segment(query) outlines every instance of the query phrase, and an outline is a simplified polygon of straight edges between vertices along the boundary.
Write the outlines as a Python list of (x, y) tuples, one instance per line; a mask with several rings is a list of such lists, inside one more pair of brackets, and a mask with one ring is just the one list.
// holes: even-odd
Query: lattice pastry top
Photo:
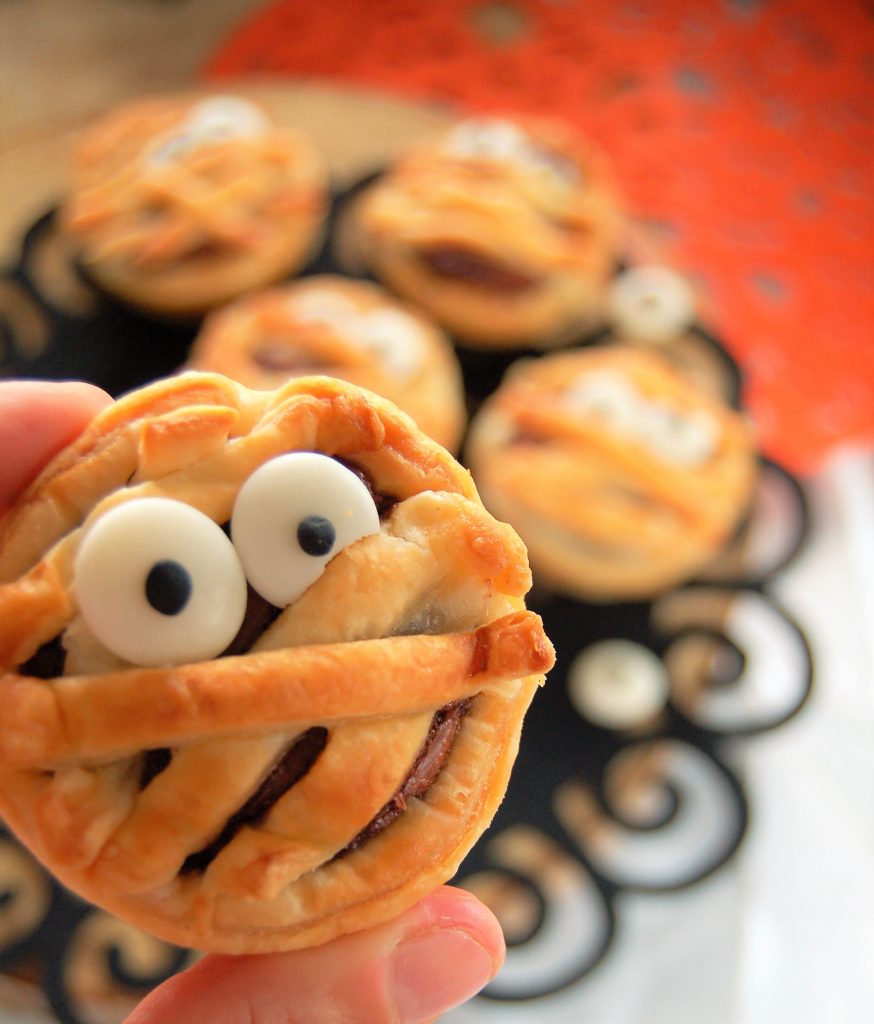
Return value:
[(525, 710), (553, 655), (537, 616), (523, 609), (530, 578), (524, 547), (514, 532), (484, 511), (467, 473), (390, 403), (336, 379), (299, 377), (276, 392), (253, 392), (218, 375), (189, 373), (134, 392), (99, 415), (83, 435), (55, 459), (0, 523), (0, 663), (4, 713), (0, 727), (0, 811), (22, 839), (66, 885), (148, 931), (179, 944), (231, 953), (302, 947), (389, 918), (449, 876), (489, 822), (504, 792)]
[(600, 313), (605, 285), (616, 258), (621, 220), (617, 193), (603, 156), (566, 125), (542, 119), (477, 118), (456, 124), (437, 139), (416, 146), (393, 165), (362, 199), (357, 218), (375, 269), (393, 288), (423, 305), (454, 332), (484, 347), (528, 343), (547, 348)]
[(397, 301), (376, 284), (329, 275), (316, 275), (241, 299), (209, 315), (190, 353), (190, 367), (222, 373), (253, 388), (272, 389), (294, 375), (330, 374), (387, 397), (412, 416), (424, 432), (452, 451), (457, 448), (466, 419), (461, 371), (449, 340), (433, 321), (416, 308)]
[(488, 508), (515, 526), (525, 541), (536, 575), (574, 594), (596, 600), (645, 598), (697, 572), (719, 552), (748, 508), (757, 471), (755, 440), (748, 420), (656, 354), (635, 347), (619, 345), (575, 350), (517, 363), (473, 421), (467, 459)]
[(116, 108), (84, 132), (74, 153), (70, 193), (61, 211), (61, 223), (90, 274), (106, 289), (146, 309), (172, 314), (200, 313), (251, 289), (272, 282), (297, 268), (309, 254), (326, 214), (326, 170), (310, 143), (296, 132), (274, 124), (262, 108), (238, 96), (164, 97), (135, 101)]

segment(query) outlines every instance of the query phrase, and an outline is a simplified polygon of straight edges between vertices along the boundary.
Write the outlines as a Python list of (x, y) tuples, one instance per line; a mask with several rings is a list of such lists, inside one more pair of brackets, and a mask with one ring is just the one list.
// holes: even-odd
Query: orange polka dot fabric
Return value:
[(566, 118), (603, 145), (612, 157), (633, 210), (659, 236), (665, 260), (689, 273), (704, 290), (712, 323), (748, 375), (746, 398), (766, 452), (797, 471), (811, 471), (842, 441), (874, 443), (874, 6), (863, 0), (632, 0), (442, 0), (346, 0), (339, 4), (308, 4), (283, 0), (253, 14), (215, 53), (204, 72), (213, 83), (250, 73), (338, 79), (392, 89), (410, 97), (451, 101), (458, 109), (545, 112)]

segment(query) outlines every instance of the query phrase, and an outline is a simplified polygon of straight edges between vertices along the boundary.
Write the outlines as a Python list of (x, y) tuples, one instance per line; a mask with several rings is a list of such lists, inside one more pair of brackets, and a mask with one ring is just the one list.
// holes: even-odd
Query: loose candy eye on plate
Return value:
[(296, 452), (280, 456), (262, 465), (243, 484), (236, 501), (231, 522), (231, 535), (250, 583), (261, 596), (277, 607), (284, 607), (294, 601), (321, 575), (330, 559), (359, 538), (380, 531), (379, 515), (368, 489), (353, 472), (334, 459), (315, 452)]
[(74, 590), (82, 615), (97, 639), (122, 659), (143, 666), (197, 662), (215, 657), (231, 643), (245, 616), (247, 588), (242, 566), (230, 541), (218, 525), (200, 511), (184, 503), (166, 498), (139, 498), (117, 506), (98, 519), (86, 533), (77, 553), (74, 569)]

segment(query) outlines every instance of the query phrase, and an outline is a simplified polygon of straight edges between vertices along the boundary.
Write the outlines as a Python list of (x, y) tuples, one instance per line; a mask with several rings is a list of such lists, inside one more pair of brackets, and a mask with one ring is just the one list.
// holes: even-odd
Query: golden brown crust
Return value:
[[(432, 142), (420, 145), (403, 157), (366, 193), (356, 208), (357, 227), (366, 244), (363, 248), (379, 277), (400, 293), (425, 308), (452, 332), (475, 346), (511, 348), (526, 345), (549, 348), (594, 325), (600, 318), (605, 287), (618, 251), (620, 216), (616, 190), (603, 156), (564, 125), (543, 118), (485, 119), (459, 124)], [(477, 148), (475, 132), (485, 133), (487, 154)]]
[(467, 457), (486, 504), (494, 514), (514, 525), (526, 543), (537, 578), (576, 595), (595, 600), (643, 598), (694, 574), (718, 553), (747, 509), (756, 473), (754, 442), (749, 422), (652, 353), (636, 348), (617, 346), (567, 352), (516, 365), (473, 422)]
[[(142, 928), (175, 943), (230, 953), (303, 947), (388, 918), (447, 878), (491, 819), (505, 788), (525, 710), (553, 655), (537, 616), (523, 610), (522, 597), (531, 584), (524, 549), (513, 531), (484, 512), (468, 473), (389, 402), (335, 379), (298, 377), (276, 392), (256, 392), (215, 375), (191, 373), (153, 385), (111, 406), (48, 467), (0, 522), (0, 660), (5, 711), (0, 730), (0, 811), (28, 846), (70, 887)], [(222, 524), (228, 519), (240, 486), (256, 468), (280, 453), (297, 450), (320, 451), (362, 468), (378, 491), (398, 500), (378, 531), (343, 549), (299, 599), (280, 611), (247, 653), (174, 667), (138, 668), (119, 659), (95, 638), (76, 601), (76, 554), (83, 536), (110, 510), (145, 497), (175, 497)], [(343, 857), (337, 858), (398, 790), (427, 738), (434, 712), (462, 698), (471, 701), (445, 764), (423, 797), (411, 798), (399, 819)], [(308, 773), (203, 856), (296, 742), (315, 728), (327, 737)], [(59, 635), (76, 674), (44, 679), (21, 673), (21, 667), (45, 643)], [(149, 751), (169, 751), (157, 775), (149, 771)]]
[[(100, 285), (126, 301), (159, 314), (196, 315), (255, 288), (266, 285), (297, 269), (311, 252), (326, 212), (326, 171), (311, 145), (294, 131), (271, 125), (259, 107), (232, 97), (179, 97), (138, 100), (112, 110), (84, 134), (74, 155), (70, 194), (61, 212), (61, 224), (88, 271)], [(231, 105), (231, 115), (217, 113), (215, 104)], [(242, 119), (242, 127), (227, 129), (227, 123)]]
[(461, 373), (450, 344), (442, 331), (421, 312), (392, 298), (375, 284), (322, 274), (245, 298), (208, 316), (191, 352), (188, 364), (194, 369), (221, 373), (252, 388), (270, 390), (294, 375), (323, 373), (338, 377), (390, 399), (412, 416), (422, 430), (450, 450), (457, 449), (465, 422)]

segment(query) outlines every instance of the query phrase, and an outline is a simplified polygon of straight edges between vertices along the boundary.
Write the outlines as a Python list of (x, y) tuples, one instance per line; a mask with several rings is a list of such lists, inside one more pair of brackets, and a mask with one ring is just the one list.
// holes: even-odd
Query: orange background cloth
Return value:
[(312, 76), (372, 84), (416, 97), (450, 101), (462, 110), (534, 111), (563, 116), (602, 144), (612, 157), (633, 211), (658, 234), (665, 260), (693, 276), (707, 298), (711, 323), (748, 375), (746, 398), (766, 452), (797, 471), (811, 471), (837, 442), (874, 440), (874, 189), (874, 9), (862, 0), (651, 0), (514, 0), (497, 4), (476, 0), (347, 0), (333, 5), (282, 0), (251, 16), (210, 60), (204, 74), (212, 82), (246, 74)]

